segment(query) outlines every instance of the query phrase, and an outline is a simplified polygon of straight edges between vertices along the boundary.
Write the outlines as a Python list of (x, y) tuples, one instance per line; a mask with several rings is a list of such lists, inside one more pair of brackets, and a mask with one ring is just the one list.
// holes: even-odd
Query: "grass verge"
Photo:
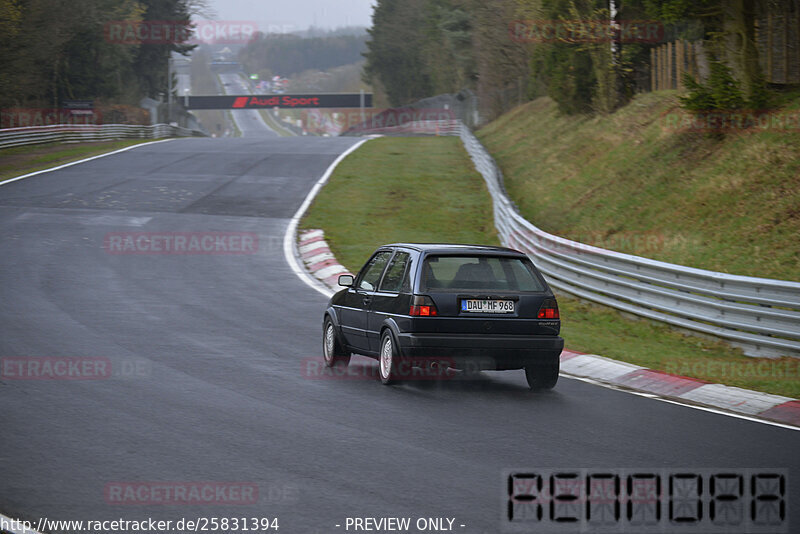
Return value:
[(230, 125), (231, 125), (233, 137), (242, 137), (242, 133), (238, 126), (238, 125), (233, 115), (233, 111), (226, 111), (228, 120)]
[(294, 133), (290, 131), (286, 128), (281, 125), (271, 114), (268, 110), (258, 110), (267, 125), (273, 130), (281, 137), (289, 137), (294, 136)]
[[(676, 119), (681, 113), (675, 90), (637, 95), (628, 105), (608, 116), (563, 116), (550, 98), (541, 98), (513, 110), (477, 132), (504, 172), (505, 186), (524, 216), (545, 231), (585, 243), (673, 263), (727, 273), (800, 281), (800, 131), (794, 126), (731, 132), (723, 136), (678, 131)], [(787, 94), (781, 111), (796, 118), (800, 97)]]
[(492, 221), (486, 217), (493, 207), (483, 179), (471, 165), (471, 161), (456, 137), (435, 138), (380, 138), (368, 142), (341, 162), (329, 183), (321, 190), (301, 224), (301, 228), (322, 228), (338, 260), (350, 269), (358, 269), (376, 247), (386, 243), (405, 241), (427, 242), (498, 243)]
[(58, 166), (66, 163), (109, 152), (137, 144), (152, 142), (152, 139), (128, 140), (100, 142), (91, 142), (75, 144), (52, 143), (37, 145), (8, 148), (0, 150), (0, 182), (25, 174)]
[[(321, 228), (338, 260), (354, 273), (375, 249), (385, 243), (403, 241), (499, 244), (491, 217), (491, 199), (482, 179), (476, 171), (458, 139), (450, 137), (419, 138), (381, 138), (368, 142), (343, 161), (317, 197), (299, 226), (304, 229)], [(559, 296), (562, 319), (562, 334), (569, 349), (597, 354), (651, 368), (724, 384), (800, 398), (800, 361), (792, 359), (774, 361), (746, 357), (725, 343), (682, 333), (665, 325), (643, 320), (633, 320), (614, 310), (598, 307), (564, 296)]]

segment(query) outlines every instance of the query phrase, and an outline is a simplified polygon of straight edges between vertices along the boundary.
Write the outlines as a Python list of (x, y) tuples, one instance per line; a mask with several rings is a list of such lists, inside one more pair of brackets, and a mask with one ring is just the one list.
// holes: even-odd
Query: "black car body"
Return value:
[(427, 362), (459, 369), (525, 370), (531, 388), (552, 389), (558, 377), (559, 357), (565, 341), (559, 336), (560, 322), (557, 304), (553, 293), (540, 273), (525, 254), (508, 248), (468, 245), (399, 243), (379, 247), (355, 277), (342, 276), (339, 283), (347, 286), (330, 299), (324, 316), (323, 335), (325, 360), (327, 365), (348, 364), (351, 352), (371, 357), (381, 361), (381, 378), (386, 383), (403, 378), (397, 371), (402, 361), (424, 366)]

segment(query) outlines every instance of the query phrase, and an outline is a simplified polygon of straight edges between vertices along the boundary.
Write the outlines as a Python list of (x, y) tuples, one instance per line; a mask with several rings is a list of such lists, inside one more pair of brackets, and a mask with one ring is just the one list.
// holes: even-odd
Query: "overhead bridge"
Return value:
[(331, 93), (329, 94), (289, 94), (255, 95), (186, 96), (182, 99), (185, 108), (199, 110), (226, 109), (269, 109), (273, 108), (296, 109), (321, 108), (372, 108), (373, 94), (369, 93)]

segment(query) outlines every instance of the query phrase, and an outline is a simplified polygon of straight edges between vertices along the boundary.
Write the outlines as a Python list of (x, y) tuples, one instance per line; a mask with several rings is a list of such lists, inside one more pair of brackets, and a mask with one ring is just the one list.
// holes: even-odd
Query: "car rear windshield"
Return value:
[(545, 289), (542, 283), (532, 270), (532, 266), (520, 258), (497, 256), (446, 256), (428, 256), (423, 265), (421, 286), (422, 290), (451, 289), (455, 290), (524, 291), (539, 292)]

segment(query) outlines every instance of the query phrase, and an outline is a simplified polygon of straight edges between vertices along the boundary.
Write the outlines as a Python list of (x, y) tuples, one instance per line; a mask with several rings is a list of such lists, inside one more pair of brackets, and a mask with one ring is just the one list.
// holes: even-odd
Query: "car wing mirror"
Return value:
[(352, 287), (354, 283), (354, 277), (351, 275), (340, 275), (338, 279), (338, 284), (339, 286), (348, 287)]

